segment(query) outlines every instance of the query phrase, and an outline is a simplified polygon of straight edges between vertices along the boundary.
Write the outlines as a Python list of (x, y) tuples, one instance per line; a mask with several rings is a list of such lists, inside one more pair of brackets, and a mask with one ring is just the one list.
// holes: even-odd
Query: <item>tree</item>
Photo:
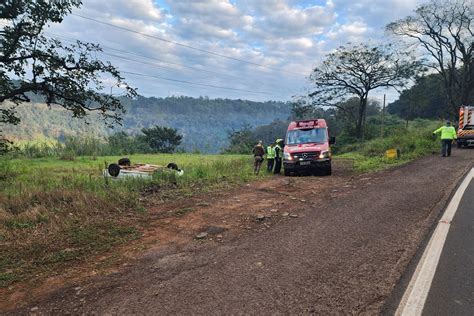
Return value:
[(405, 86), (409, 78), (413, 77), (419, 65), (408, 53), (397, 51), (390, 45), (370, 46), (366, 44), (361, 44), (349, 47), (340, 46), (335, 52), (328, 54), (322, 64), (314, 69), (310, 78), (316, 89), (309, 94), (315, 106), (330, 106), (344, 110), (339, 104), (351, 97), (357, 97), (359, 101), (357, 108), (356, 125), (356, 137), (360, 139), (363, 135), (369, 92), (379, 88), (399, 88)]
[[(104, 62), (94, 57), (102, 50), (98, 45), (79, 41), (72, 45), (63, 45), (58, 39), (46, 37), (43, 30), (51, 23), (61, 23), (64, 17), (71, 12), (73, 8), (81, 7), (81, 0), (64, 0), (58, 1), (36, 0), (5, 0), (0, 3), (0, 18), (8, 23), (0, 31), (0, 102), (3, 106), (0, 110), (0, 123), (18, 124), (20, 119), (15, 112), (15, 104), (22, 102), (29, 102), (32, 94), (40, 95), (48, 105), (57, 104), (72, 112), (74, 117), (85, 117), (89, 111), (98, 111), (105, 120), (112, 124), (120, 121), (121, 115), (125, 111), (118, 98), (104, 92), (105, 87), (104, 79), (112, 81), (114, 86), (124, 91), (124, 96), (131, 97), (137, 96), (135, 90), (126, 84), (117, 69), (108, 62)], [(8, 106), (4, 101), (12, 101), (13, 106)]]
[(180, 145), (182, 140), (183, 136), (177, 133), (177, 129), (161, 126), (157, 126), (150, 128), (144, 128), (141, 130), (144, 135), (139, 136), (139, 140), (148, 145), (152, 152), (159, 153), (171, 153), (175, 151), (176, 147)]
[(263, 141), (264, 146), (267, 146), (272, 143), (275, 143), (276, 139), (284, 139), (285, 137), (289, 122), (287, 121), (276, 120), (268, 124), (264, 125), (256, 126), (253, 131), (254, 137), (252, 148), (255, 144), (259, 140)]
[(420, 47), (429, 58), (428, 65), (442, 76), (448, 105), (446, 109), (449, 114), (456, 114), (461, 104), (468, 104), (472, 101), (474, 86), (474, 57), (473, 53), (474, 45), (474, 0), (456, 0), (448, 1), (432, 0), (431, 2), (420, 6), (413, 15), (389, 24), (386, 29), (393, 34), (407, 40), (408, 44)]
[(403, 91), (395, 102), (391, 103), (387, 108), (389, 113), (398, 115), (408, 121), (417, 118), (437, 119), (442, 118), (446, 115), (447, 103), (443, 80), (440, 74), (434, 73), (429, 75), (418, 78), (413, 86)]
[(232, 131), (228, 132), (229, 136), (229, 143), (228, 147), (224, 151), (225, 153), (244, 154), (250, 154), (254, 145), (255, 145), (257, 141), (253, 132), (252, 127), (248, 124), (236, 131)]
[(11, 151), (14, 147), (12, 142), (2, 137), (2, 135), (0, 135), (0, 156), (5, 154)]
[(135, 137), (128, 135), (125, 131), (121, 131), (107, 137), (107, 141), (109, 148), (110, 146), (109, 152), (115, 155), (128, 154), (133, 154), (141, 151), (139, 150), (145, 151), (140, 148), (140, 142)]

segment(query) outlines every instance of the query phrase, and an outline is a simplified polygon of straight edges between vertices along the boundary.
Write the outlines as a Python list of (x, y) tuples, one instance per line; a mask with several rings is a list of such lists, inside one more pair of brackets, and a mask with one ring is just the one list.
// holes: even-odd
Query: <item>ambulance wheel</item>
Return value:
[(325, 175), (329, 176), (332, 175), (332, 169), (331, 165), (330, 165), (326, 167), (325, 171)]
[(332, 172), (331, 164), (329, 164), (319, 168), (315, 171), (315, 175), (325, 176), (329, 176), (333, 173)]
[(113, 163), (108, 166), (108, 173), (113, 177), (117, 177), (119, 174), (121, 169), (119, 165)]
[(289, 170), (285, 169), (284, 171), (284, 175), (287, 176), (291, 176), (291, 172)]
[(457, 142), (457, 148), (462, 148), (463, 147), (463, 143), (459, 142)]

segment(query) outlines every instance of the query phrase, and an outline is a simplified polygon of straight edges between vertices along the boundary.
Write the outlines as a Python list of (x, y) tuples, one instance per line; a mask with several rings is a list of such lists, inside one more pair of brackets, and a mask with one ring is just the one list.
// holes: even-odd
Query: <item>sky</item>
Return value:
[[(312, 69), (322, 61), (325, 55), (342, 45), (352, 43), (385, 41), (388, 37), (384, 32), (384, 25), (411, 14), (422, 1), (418, 0), (314, 0), (108, 0), (83, 0), (83, 6), (66, 17), (62, 23), (51, 25), (47, 32), (65, 41), (76, 39), (100, 44), (105, 51), (98, 58), (108, 60), (120, 70), (130, 85), (138, 89), (138, 93), (145, 96), (165, 97), (174, 95), (205, 96), (212, 98), (250, 99), (257, 101), (276, 100), (288, 101), (294, 96), (303, 94), (311, 88), (308, 77)], [(394, 90), (374, 92), (373, 98), (381, 99), (386, 92), (388, 101), (393, 101), (398, 96)], [(90, 18), (142, 33), (131, 32), (90, 20)]]

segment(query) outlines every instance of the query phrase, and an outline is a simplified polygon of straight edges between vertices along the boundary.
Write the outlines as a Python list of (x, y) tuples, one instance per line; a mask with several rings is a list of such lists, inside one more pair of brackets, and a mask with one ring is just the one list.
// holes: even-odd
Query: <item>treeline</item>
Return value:
[(92, 136), (66, 136), (62, 142), (41, 141), (37, 142), (25, 142), (18, 146), (11, 144), (4, 144), (9, 146), (3, 151), (14, 157), (36, 158), (51, 157), (58, 157), (65, 160), (73, 160), (79, 156), (91, 156), (128, 155), (138, 153), (174, 153), (181, 142), (183, 136), (179, 134), (176, 129), (160, 126), (156, 126), (151, 128), (142, 129), (141, 134), (135, 135), (131, 135), (124, 132), (118, 132), (105, 138), (100, 138)]
[[(268, 124), (277, 119), (286, 120), (291, 114), (291, 104), (282, 102), (256, 102), (244, 100), (216, 99), (210, 99), (206, 97), (195, 98), (189, 97), (177, 96), (164, 98), (146, 97), (139, 97), (135, 100), (125, 98), (121, 99), (127, 111), (124, 116), (122, 126), (117, 126), (113, 129), (108, 129), (97, 115), (92, 114), (87, 116), (86, 120), (72, 118), (71, 114), (62, 108), (54, 106), (50, 108), (41, 103), (34, 103), (22, 104), (16, 108), (22, 120), (19, 125), (7, 125), (1, 126), (4, 137), (15, 140), (33, 140), (37, 138), (46, 137), (64, 142), (66, 138), (77, 137), (84, 137), (105, 138), (118, 132), (124, 132), (129, 135), (139, 135), (143, 128), (149, 128), (156, 125), (165, 126), (177, 129), (183, 137), (179, 150), (216, 153), (222, 151), (227, 145), (228, 131), (236, 130), (248, 125), (253, 127)], [(35, 97), (32, 101), (41, 102), (41, 98)]]
[[(433, 123), (429, 120), (422, 119), (438, 119), (435, 114), (423, 116), (422, 115), (410, 117), (409, 121), (402, 115), (398, 113), (392, 114), (395, 107), (390, 107), (390, 112), (386, 110), (382, 114), (382, 106), (378, 101), (370, 99), (367, 106), (367, 109), (364, 126), (365, 125), (363, 140), (358, 139), (356, 135), (357, 123), (356, 119), (358, 107), (358, 98), (352, 98), (345, 102), (339, 104), (337, 108), (328, 108), (308, 106), (301, 100), (293, 104), (292, 115), (291, 120), (297, 120), (318, 118), (325, 119), (328, 124), (330, 136), (336, 136), (337, 140), (335, 145), (331, 146), (334, 153), (346, 152), (352, 150), (363, 142), (366, 143), (379, 138), (407, 133), (414, 128), (424, 128)], [(229, 133), (229, 144), (224, 151), (226, 153), (232, 153), (249, 154), (257, 141), (262, 140), (265, 145), (275, 142), (276, 139), (280, 138), (284, 139), (290, 120), (276, 120), (270, 124), (259, 126), (255, 128), (247, 126), (239, 130), (233, 131)], [(411, 89), (419, 89), (415, 86), (408, 90), (404, 93), (412, 93)]]
[[(448, 118), (454, 121), (458, 120), (457, 113), (451, 112), (451, 108), (447, 107), (448, 101), (446, 97), (446, 90), (443, 83), (443, 79), (438, 73), (425, 76), (419, 77), (411, 88), (403, 91), (400, 96), (399, 99), (388, 105), (388, 113), (395, 114), (406, 120), (412, 120), (418, 118), (435, 119)], [(474, 95), (474, 90), (470, 92)]]

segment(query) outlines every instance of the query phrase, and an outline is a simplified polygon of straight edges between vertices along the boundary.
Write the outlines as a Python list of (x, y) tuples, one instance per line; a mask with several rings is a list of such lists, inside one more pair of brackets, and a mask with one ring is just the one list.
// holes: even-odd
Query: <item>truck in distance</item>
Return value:
[(331, 154), (330, 145), (335, 143), (335, 137), (329, 137), (327, 125), (325, 119), (313, 119), (309, 120), (294, 121), (289, 124), (286, 135), (285, 146), (283, 152), (283, 163), (285, 177), (293, 174), (306, 173), (331, 175), (332, 171), (331, 166)]
[(474, 144), (474, 106), (461, 106), (460, 110), (459, 119), (459, 126), (457, 134), (457, 147), (460, 148), (464, 146), (468, 146), (470, 144)]

